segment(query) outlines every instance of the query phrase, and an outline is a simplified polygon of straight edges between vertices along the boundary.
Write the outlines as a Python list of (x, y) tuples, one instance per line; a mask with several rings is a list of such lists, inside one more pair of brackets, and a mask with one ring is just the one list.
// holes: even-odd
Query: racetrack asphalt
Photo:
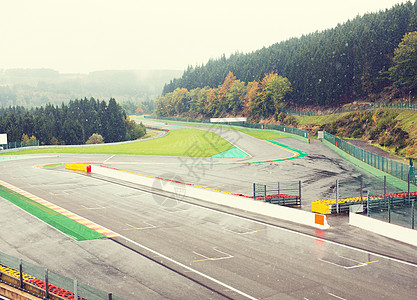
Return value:
[(303, 181), (303, 209), (308, 210), (310, 202), (332, 194), (332, 186), (336, 179), (346, 180), (346, 192), (354, 193), (358, 176), (364, 176), (367, 182), (381, 183), (341, 158), (318, 141), (308, 144), (290, 138), (278, 139), (278, 142), (309, 153), (307, 157), (264, 163), (253, 163), (263, 160), (286, 159), (294, 154), (284, 149), (242, 134), (237, 137), (231, 132), (225, 130), (217, 133), (250, 154), (249, 158), (214, 158), (90, 155), (32, 155), (25, 159), (4, 161), (0, 163), (0, 179), (38, 196), (118, 233), (120, 237), (78, 242), (61, 233), (4, 200), (0, 201), (3, 218), (0, 233), (0, 251), (15, 256), (128, 299), (219, 299), (227, 297), (235, 299), (365, 299), (411, 299), (417, 297), (416, 264), (415, 248), (347, 225), (344, 219), (329, 219), (333, 229), (322, 231), (232, 209), (200, 206), (195, 198), (189, 203), (163, 196), (157, 196), (135, 187), (72, 172), (59, 167), (45, 169), (33, 168), (38, 165), (69, 162), (90, 162), (153, 176), (178, 178), (186, 182), (237, 193), (252, 194), (252, 182)]

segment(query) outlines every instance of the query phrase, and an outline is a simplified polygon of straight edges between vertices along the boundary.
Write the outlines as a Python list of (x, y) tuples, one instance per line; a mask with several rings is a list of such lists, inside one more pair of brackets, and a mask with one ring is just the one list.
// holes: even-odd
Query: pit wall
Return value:
[(234, 195), (212, 190), (174, 182), (165, 180), (151, 176), (142, 175), (135, 173), (97, 165), (91, 165), (91, 172), (105, 176), (115, 178), (129, 182), (157, 188), (169, 192), (174, 193), (181, 197), (185, 196), (200, 199), (209, 202), (240, 209), (288, 221), (321, 229), (326, 229), (330, 228), (327, 222), (326, 216), (296, 209), (257, 201)]
[(371, 232), (393, 239), (415, 246), (417, 246), (417, 230), (415, 230), (379, 220), (369, 217), (362, 215), (349, 212), (349, 224)]

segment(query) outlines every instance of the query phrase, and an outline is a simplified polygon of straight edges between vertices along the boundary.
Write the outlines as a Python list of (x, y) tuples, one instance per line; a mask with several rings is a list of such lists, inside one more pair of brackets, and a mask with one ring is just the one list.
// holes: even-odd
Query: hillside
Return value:
[(182, 72), (174, 70), (148, 70), (104, 71), (92, 72), (88, 74), (63, 74), (54, 70), (46, 69), (11, 69), (7, 70), (0, 70), (0, 106), (4, 107), (17, 105), (28, 107), (45, 105), (50, 103), (55, 104), (67, 103), (70, 100), (93, 97), (99, 99), (104, 99), (115, 98), (120, 102), (130, 101), (136, 104), (143, 101), (156, 98), (161, 92), (164, 84), (176, 76), (179, 76)]
[(343, 138), (350, 138), (362, 140), (379, 147), (403, 158), (417, 158), (417, 112), (412, 110), (377, 109), (379, 110), (368, 110), (355, 112), (341, 113), (331, 115), (306, 117), (292, 116), (296, 121), (297, 127), (304, 129), (309, 130), (310, 134), (317, 134), (317, 130), (324, 130), (330, 133)]
[[(217, 59), (211, 59), (205, 65), (190, 67), (183, 73), (182, 77), (174, 79), (164, 87), (163, 94), (171, 92), (178, 88), (184, 88), (188, 90), (207, 87), (214, 88), (219, 86), (230, 71), (235, 75), (237, 79), (246, 83), (254, 81), (261, 81), (265, 74), (274, 72), (288, 79), (292, 85), (293, 90), (288, 99), (299, 105), (310, 105), (331, 106), (360, 98), (372, 97), (393, 84), (387, 78), (386, 72), (392, 65), (394, 50), (398, 45), (405, 33), (417, 30), (417, 3), (406, 2), (390, 9), (357, 17), (332, 29), (312, 33), (275, 44), (251, 53), (237, 53), (227, 58), (223, 56)], [(399, 92), (394, 89), (389, 97), (397, 97)]]

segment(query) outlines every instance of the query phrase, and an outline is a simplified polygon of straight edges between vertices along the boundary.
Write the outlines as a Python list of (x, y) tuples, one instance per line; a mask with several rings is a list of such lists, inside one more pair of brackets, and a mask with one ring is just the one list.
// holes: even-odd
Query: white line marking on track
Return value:
[[(327, 243), (338, 246), (348, 249), (357, 251), (362, 253), (369, 254), (382, 258), (402, 264), (410, 266), (417, 268), (417, 264), (405, 261), (380, 254), (367, 250), (365, 250), (333, 241), (320, 238), (319, 237), (303, 233), (292, 229), (288, 229), (280, 226), (267, 223), (261, 221), (257, 221), (249, 218), (240, 216), (230, 213), (206, 207), (196, 204), (188, 202), (183, 202), (192, 206), (222, 214), (234, 217), (238, 219), (252, 222), (256, 224), (260, 224), (269, 227), (302, 236), (322, 242)], [(154, 194), (150, 191), (141, 191), (145, 193)], [(177, 199), (172, 198), (172, 199), (181, 202), (183, 201)]]
[(201, 276), (205, 278), (226, 288), (227, 289), (232, 291), (249, 299), (257, 300), (258, 299), (254, 297), (229, 285), (210, 276), (192, 268), (177, 261), (152, 249), (145, 246), (135, 241), (121, 235), (119, 235), (119, 237), (125, 239), (125, 240), (150, 252), (183, 268), (189, 271)]
[(347, 299), (338, 296), (331, 293), (328, 293), (328, 295), (329, 295), (342, 300), (346, 300)]
[(219, 257), (208, 257), (202, 254), (198, 253), (194, 251), (192, 252), (195, 254), (199, 256), (203, 257), (203, 259), (199, 259), (192, 261), (194, 262), (211, 261), (213, 261), (227, 259), (235, 257), (232, 255), (217, 249), (215, 246), (213, 249), (214, 250), (224, 255), (225, 256)]
[(116, 155), (113, 155), (111, 156), (104, 161), (103, 160), (103, 164), (104, 164), (115, 156)]

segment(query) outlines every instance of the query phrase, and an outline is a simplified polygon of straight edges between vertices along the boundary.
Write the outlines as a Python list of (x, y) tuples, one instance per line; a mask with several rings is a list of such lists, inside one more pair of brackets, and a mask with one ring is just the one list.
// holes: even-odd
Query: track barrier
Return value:
[(89, 173), (91, 172), (91, 165), (87, 164), (77, 163), (65, 163), (65, 168), (68, 169), (76, 171), (81, 171)]
[(349, 213), (349, 224), (363, 229), (386, 237), (393, 239), (416, 246), (417, 246), (417, 231), (412, 229), (386, 222), (362, 215), (353, 213)]
[[(100, 175), (118, 179), (137, 184), (153, 187), (157, 186), (162, 190), (176, 194), (178, 198), (186, 196), (221, 205), (257, 213), (262, 215), (276, 218), (297, 223), (322, 229), (329, 229), (326, 216), (317, 217), (315, 213), (310, 212), (278, 205), (271, 205), (248, 198), (239, 196), (231, 193), (223, 192), (173, 181), (155, 184), (158, 181), (164, 181), (164, 179), (151, 176), (143, 175), (132, 172), (120, 170), (103, 166), (92, 165), (92, 172)], [(182, 191), (180, 195), (178, 193), (179, 189)]]
[[(122, 298), (94, 288), (74, 280), (68, 278), (48, 270), (0, 252), (0, 282), (5, 284), (0, 290), (0, 295), (11, 295), (16, 292), (11, 291), (10, 286), (16, 289), (43, 299), (58, 300), (64, 300), (68, 299), (73, 300), (113, 299), (118, 300), (124, 300)], [(20, 299), (27, 299), (23, 297)]]

